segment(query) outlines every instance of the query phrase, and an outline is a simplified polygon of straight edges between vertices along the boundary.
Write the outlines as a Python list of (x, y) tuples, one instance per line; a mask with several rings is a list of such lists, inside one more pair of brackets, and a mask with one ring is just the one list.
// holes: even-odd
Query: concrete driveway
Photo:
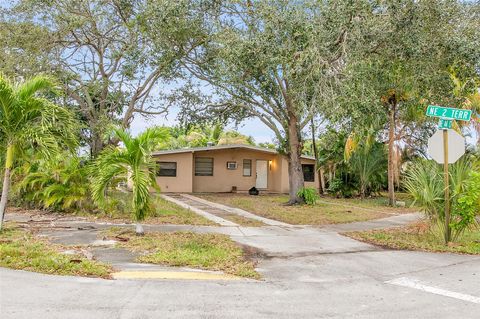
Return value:
[[(386, 250), (352, 240), (337, 233), (346, 227), (350, 230), (371, 228), (401, 223), (398, 218), (409, 218), (404, 216), (386, 220), (321, 228), (303, 227), (277, 227), (273, 226), (258, 228), (230, 227), (218, 227), (214, 230), (228, 234), (235, 240), (261, 249), (266, 254), (258, 265), (264, 281), (242, 280), (238, 281), (146, 280), (109, 280), (54, 276), (4, 269), (0, 269), (0, 318), (224, 318), (480, 318), (480, 257), (460, 255)], [(177, 230), (173, 226), (156, 226), (157, 230), (168, 231)], [(195, 231), (213, 231), (211, 227), (198, 227)]]

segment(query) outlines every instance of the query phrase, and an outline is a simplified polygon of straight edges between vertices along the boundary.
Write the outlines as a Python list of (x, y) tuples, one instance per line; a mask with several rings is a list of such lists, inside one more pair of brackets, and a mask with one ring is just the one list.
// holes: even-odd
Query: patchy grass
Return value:
[(413, 212), (418, 210), (417, 208), (411, 207), (413, 203), (413, 198), (409, 194), (405, 193), (396, 193), (395, 196), (397, 202), (400, 201), (405, 203), (405, 207), (392, 207), (388, 205), (388, 194), (382, 192), (381, 196), (370, 197), (363, 199), (357, 197), (355, 198), (335, 198), (327, 196), (321, 197), (320, 201), (324, 202), (328, 202), (347, 205), (356, 206), (368, 209), (380, 210), (385, 212), (398, 213)]
[(142, 254), (138, 259), (139, 262), (159, 264), (173, 266), (184, 266), (209, 270), (221, 271), (238, 276), (257, 279), (261, 276), (255, 270), (255, 263), (245, 259), (245, 255), (241, 247), (231, 240), (228, 236), (220, 234), (199, 234), (191, 232), (179, 232), (169, 233), (151, 232), (147, 233), (143, 236), (136, 236), (133, 231), (127, 230), (120, 228), (114, 227), (107, 230), (103, 233), (106, 237), (121, 238), (124, 240), (117, 245)]
[(245, 194), (203, 194), (198, 196), (211, 201), (216, 202), (230, 206), (240, 208), (264, 217), (296, 225), (322, 225), (363, 221), (380, 218), (387, 217), (393, 214), (409, 212), (414, 211), (414, 209), (402, 207), (390, 207), (386, 206), (387, 200), (383, 197), (362, 199), (338, 199), (330, 197), (323, 197), (318, 201), (316, 205), (296, 205), (290, 206), (285, 204), (288, 200), (288, 195), (266, 195), (252, 196)]
[(234, 214), (227, 214), (219, 216), (225, 219), (233, 222), (241, 226), (250, 227), (259, 227), (267, 225), (261, 221), (253, 219), (238, 215)]
[(14, 269), (18, 269), (48, 274), (109, 278), (112, 271), (111, 267), (105, 264), (90, 260), (81, 255), (67, 255), (61, 253), (62, 249), (61, 245), (55, 245), (36, 237), (30, 232), (23, 230), (11, 225), (0, 231), (0, 266)]
[(232, 213), (223, 213), (217, 216), (235, 223), (241, 226), (250, 227), (257, 227), (266, 226), (266, 224), (261, 221), (254, 219), (249, 218), (239, 215)]
[(435, 252), (444, 252), (480, 255), (480, 231), (476, 229), (467, 230), (457, 242), (451, 243), (448, 246), (444, 244), (443, 237), (436, 227), (433, 227), (426, 222), (421, 222), (400, 228), (394, 228), (382, 230), (377, 230), (358, 232), (353, 232), (345, 233), (345, 235), (358, 240), (376, 245), (393, 249), (412, 250)]
[[(152, 195), (152, 203), (153, 209), (147, 216), (144, 223), (149, 224), (166, 224), (189, 225), (215, 225), (217, 224), (197, 214), (192, 211), (179, 206), (174, 203), (165, 200), (157, 195)], [(90, 217), (94, 217), (101, 220), (119, 222), (131, 222), (131, 213), (130, 209), (131, 205), (131, 193), (116, 192), (109, 194), (109, 201), (103, 212), (95, 214), (83, 214), (83, 216)]]

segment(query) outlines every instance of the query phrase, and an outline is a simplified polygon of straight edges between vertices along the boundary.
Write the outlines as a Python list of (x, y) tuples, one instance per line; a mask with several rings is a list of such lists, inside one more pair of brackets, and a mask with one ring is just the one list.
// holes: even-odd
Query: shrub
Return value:
[[(480, 175), (477, 165), (468, 158), (463, 158), (450, 166), (449, 174), (450, 181), (449, 185), (451, 197), (451, 220), (450, 225), (452, 229), (453, 240), (457, 240), (464, 230), (475, 223), (475, 217), (480, 207), (479, 203), (480, 195)], [(419, 160), (414, 163), (407, 173), (404, 182), (404, 186), (414, 199), (414, 203), (421, 207), (432, 222), (437, 223), (443, 223), (445, 219), (444, 181), (443, 168), (439, 165), (432, 161), (424, 160)], [(440, 228), (444, 231), (444, 227)]]
[(77, 211), (90, 210), (95, 207), (90, 199), (89, 185), (87, 171), (84, 161), (80, 158), (67, 154), (62, 154), (57, 157), (49, 159), (42, 159), (31, 162), (26, 162), (14, 172), (15, 177), (19, 178), (18, 183), (14, 186), (14, 191), (17, 198), (22, 204), (32, 205), (36, 207), (60, 211), (72, 212)]
[(301, 197), (308, 205), (314, 205), (319, 198), (320, 198), (315, 188), (309, 187), (303, 187), (297, 192), (297, 196)]
[(367, 145), (361, 144), (356, 151), (350, 157), (347, 164), (350, 172), (354, 175), (356, 180), (358, 181), (357, 186), (359, 195), (363, 198), (371, 195), (372, 193), (377, 192), (386, 185), (387, 167), (387, 158), (383, 143), (374, 143), (371, 145)]
[(338, 197), (340, 196), (346, 198), (352, 198), (357, 187), (356, 185), (357, 184), (352, 181), (346, 182), (341, 178), (335, 178), (329, 183), (327, 191), (332, 194)]
[(430, 220), (439, 219), (443, 219), (444, 215), (444, 199), (443, 194), (444, 190), (443, 177), (442, 172), (438, 164), (432, 161), (422, 160), (414, 162), (406, 173), (404, 181), (404, 187), (412, 196), (414, 200), (414, 203), (421, 207)]
[(453, 203), (452, 208), (451, 221), (450, 225), (454, 231), (454, 240), (470, 226), (476, 223), (475, 217), (480, 211), (480, 172), (471, 172), (466, 183), (465, 191), (459, 195), (457, 200)]

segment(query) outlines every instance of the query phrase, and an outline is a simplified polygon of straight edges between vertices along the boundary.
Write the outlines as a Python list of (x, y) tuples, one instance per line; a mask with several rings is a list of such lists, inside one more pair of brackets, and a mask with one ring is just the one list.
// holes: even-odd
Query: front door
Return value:
[(257, 160), (256, 163), (256, 188), (261, 189), (266, 189), (268, 184), (268, 161), (264, 160)]

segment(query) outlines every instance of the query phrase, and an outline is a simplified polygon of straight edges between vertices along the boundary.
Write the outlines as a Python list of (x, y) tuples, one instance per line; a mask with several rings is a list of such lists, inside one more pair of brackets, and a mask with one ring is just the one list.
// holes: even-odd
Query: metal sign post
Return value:
[(438, 126), (438, 129), (443, 131), (440, 138), (440, 131), (438, 131), (428, 140), (428, 154), (437, 162), (444, 165), (444, 188), (445, 206), (444, 210), (445, 224), (445, 232), (444, 236), (446, 245), (451, 239), (450, 216), (450, 203), (449, 180), (449, 163), (455, 163), (465, 152), (465, 142), (464, 138), (451, 129), (452, 125), (452, 120), (470, 121), (472, 110), (449, 108), (433, 105), (429, 105), (426, 112), (426, 116), (438, 117), (440, 118)]
[(444, 192), (445, 200), (445, 236), (444, 234), (445, 239), (445, 243), (449, 243), (451, 234), (450, 223), (450, 207), (449, 184), (449, 169), (448, 164), (449, 166), (448, 155), (448, 129), (443, 129), (443, 138), (444, 160), (444, 182), (445, 188)]

